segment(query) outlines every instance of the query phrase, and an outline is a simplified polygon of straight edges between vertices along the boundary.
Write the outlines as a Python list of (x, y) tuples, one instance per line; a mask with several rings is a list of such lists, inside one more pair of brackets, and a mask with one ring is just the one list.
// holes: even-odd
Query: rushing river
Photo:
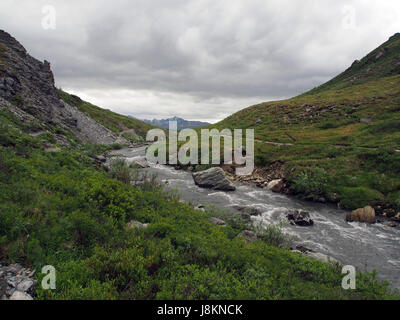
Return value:
[[(400, 230), (388, 227), (381, 224), (370, 225), (358, 223), (349, 223), (345, 222), (346, 211), (340, 210), (333, 206), (302, 201), (263, 189), (246, 185), (236, 184), (237, 190), (229, 193), (199, 188), (195, 185), (191, 173), (183, 171), (178, 171), (168, 166), (156, 165), (144, 170), (151, 174), (156, 173), (159, 180), (165, 182), (166, 187), (178, 190), (183, 200), (197, 204), (208, 205), (212, 204), (222, 208), (228, 208), (234, 205), (251, 206), (261, 210), (263, 214), (258, 217), (253, 217), (254, 221), (269, 224), (279, 224), (282, 220), (286, 221), (286, 210), (301, 209), (309, 212), (315, 223), (313, 227), (302, 227), (287, 225), (283, 226), (285, 233), (297, 237), (296, 243), (318, 252), (326, 254), (335, 258), (345, 265), (351, 265), (356, 267), (358, 271), (369, 272), (374, 269), (378, 270), (380, 279), (388, 281), (393, 288), (400, 288)], [(128, 162), (145, 158), (145, 147), (131, 149), (124, 149), (113, 153), (113, 155), (124, 157)]]

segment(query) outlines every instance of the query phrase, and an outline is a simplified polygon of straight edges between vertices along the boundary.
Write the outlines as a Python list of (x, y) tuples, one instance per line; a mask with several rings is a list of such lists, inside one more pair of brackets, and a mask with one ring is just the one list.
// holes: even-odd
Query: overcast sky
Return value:
[[(18, 39), (35, 58), (51, 61), (58, 86), (102, 107), (124, 114), (142, 118), (163, 118), (177, 115), (192, 120), (218, 121), (238, 110), (260, 102), (292, 97), (325, 82), (348, 67), (355, 59), (359, 59), (400, 30), (400, 0), (154, 0), (46, 0), (0, 0), (0, 27)], [(55, 10), (55, 26), (52, 17), (52, 6)]]

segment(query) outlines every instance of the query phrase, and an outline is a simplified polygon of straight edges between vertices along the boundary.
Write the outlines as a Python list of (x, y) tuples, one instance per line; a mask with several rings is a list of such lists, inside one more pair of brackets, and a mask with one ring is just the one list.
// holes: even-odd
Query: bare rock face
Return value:
[[(76, 108), (65, 103), (60, 99), (54, 81), (54, 77), (50, 67), (50, 63), (46, 61), (42, 62), (37, 60), (29, 55), (23, 46), (15, 39), (7, 33), (0, 29), (0, 99), (1, 107), (6, 108), (26, 119), (28, 115), (37, 120), (49, 124), (55, 124), (62, 128), (70, 131), (79, 139), (83, 142), (88, 142), (109, 145), (114, 143), (119, 139), (112, 132), (83, 113)], [(4, 99), (12, 105), (12, 107), (4, 103)]]
[(226, 191), (235, 191), (236, 187), (232, 183), (227, 177), (222, 169), (218, 167), (214, 168), (193, 174), (193, 177), (196, 184), (201, 187), (206, 188), (217, 190)]
[(367, 207), (360, 209), (355, 210), (347, 215), (346, 217), (346, 221), (351, 222), (357, 222), (368, 223), (372, 224), (376, 222), (376, 215), (375, 210), (371, 206), (367, 206)]

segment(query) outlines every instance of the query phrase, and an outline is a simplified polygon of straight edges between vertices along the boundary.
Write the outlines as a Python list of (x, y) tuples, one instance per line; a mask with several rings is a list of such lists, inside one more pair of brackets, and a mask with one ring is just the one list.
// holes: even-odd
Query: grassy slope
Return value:
[[(400, 37), (396, 36), (361, 61), (357, 70), (349, 70), (326, 84), (307, 93), (289, 100), (264, 103), (243, 110), (229, 117), (216, 125), (217, 129), (230, 128), (254, 128), (256, 135), (256, 163), (261, 166), (267, 166), (276, 161), (283, 162), (288, 173), (288, 179), (294, 191), (309, 199), (316, 199), (322, 196), (331, 201), (341, 203), (343, 207), (352, 209), (367, 205), (383, 204), (394, 209), (400, 209), (400, 153), (396, 151), (400, 149), (400, 75), (386, 76), (394, 72), (393, 61), (400, 58)], [(382, 60), (367, 63), (384, 47), (392, 48)], [(265, 143), (266, 141), (292, 144), (280, 146)], [(360, 123), (363, 118), (374, 119), (369, 123)], [(349, 84), (348, 79), (355, 77), (359, 80)]]
[(112, 111), (103, 109), (83, 100), (78, 97), (74, 95), (69, 94), (59, 89), (58, 91), (60, 98), (69, 104), (76, 107), (80, 110), (115, 133), (119, 134), (130, 129), (134, 129), (135, 133), (144, 139), (148, 131), (155, 127), (151, 125), (138, 120), (134, 119), (112, 112)]
[[(72, 149), (49, 153), (43, 151), (43, 145), (52, 140), (51, 134), (35, 137), (25, 134), (32, 128), (19, 122), (7, 112), (0, 110), (0, 221), (0, 262), (18, 262), (41, 269), (43, 265), (54, 265), (57, 270), (57, 291), (37, 291), (38, 299), (320, 299), (366, 299), (399, 298), (391, 294), (370, 275), (358, 274), (357, 291), (345, 291), (341, 289), (341, 268), (321, 263), (259, 241), (249, 244), (235, 237), (242, 229), (241, 223), (232, 221), (227, 228), (213, 226), (207, 218), (218, 213), (196, 211), (191, 206), (180, 203), (178, 197), (167, 194), (158, 186), (149, 183), (138, 189), (114, 179), (104, 170), (95, 167), (88, 157), (86, 151)], [(131, 219), (151, 224), (147, 229), (126, 230), (124, 225)], [(42, 275), (38, 274), (39, 284)]]

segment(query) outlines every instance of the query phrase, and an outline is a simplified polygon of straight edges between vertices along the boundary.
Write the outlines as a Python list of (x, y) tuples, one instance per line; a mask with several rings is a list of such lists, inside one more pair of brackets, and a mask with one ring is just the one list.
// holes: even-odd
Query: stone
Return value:
[(296, 225), (304, 227), (308, 226), (312, 226), (314, 225), (314, 221), (311, 218), (309, 213), (301, 210), (295, 210), (293, 211), (289, 211), (287, 215), (288, 220), (289, 220), (292, 225)]
[(206, 210), (204, 206), (202, 205), (197, 205), (199, 206), (195, 206), (194, 209), (199, 211), (206, 212)]
[(17, 274), (24, 268), (21, 265), (17, 264), (12, 264), (5, 268), (5, 271), (13, 274)]
[(268, 183), (267, 188), (272, 191), (277, 193), (281, 193), (283, 190), (285, 186), (283, 179), (276, 179), (278, 180), (274, 180)]
[(129, 221), (131, 222), (127, 223), (126, 227), (127, 229), (142, 228), (140, 229), (146, 228), (150, 225), (148, 224), (144, 224), (140, 222), (136, 221)]
[(227, 177), (222, 168), (216, 167), (217, 168), (212, 168), (201, 172), (193, 173), (193, 177), (195, 182), (199, 187), (212, 189), (216, 190), (227, 191), (235, 191), (236, 187), (232, 183)]
[(387, 222), (383, 224), (388, 227), (395, 228), (399, 225), (398, 224), (394, 222)]
[(372, 122), (375, 120), (372, 118), (361, 118), (360, 121), (360, 123), (367, 124)]
[(218, 218), (212, 217), (208, 220), (215, 225), (220, 226), (226, 226), (226, 222)]
[(11, 296), (9, 299), (9, 300), (22, 301), (30, 301), (34, 299), (28, 294), (24, 292), (19, 291), (15, 291)]
[(96, 157), (95, 160), (101, 163), (105, 163), (107, 160), (105, 156), (101, 155), (100, 155)]
[(304, 253), (304, 255), (316, 260), (329, 264), (337, 264), (341, 265), (341, 263), (336, 259), (327, 255), (320, 253), (308, 251), (309, 252)]
[(144, 161), (140, 160), (135, 160), (130, 164), (130, 168), (136, 168), (143, 169), (148, 168), (150, 167), (147, 162), (143, 160)]
[(17, 285), (16, 289), (18, 290), (16, 291), (26, 292), (30, 291), (33, 287), (35, 283), (33, 280), (29, 279), (25, 279)]
[(376, 215), (375, 210), (371, 206), (367, 206), (367, 207), (360, 209), (355, 210), (347, 215), (346, 217), (346, 221), (349, 222), (355, 222), (368, 223), (372, 224), (376, 222)]
[(251, 216), (258, 216), (262, 214), (261, 210), (258, 209), (253, 207), (247, 206), (233, 205), (232, 208), (238, 211), (249, 214)]
[(7, 281), (3, 279), (0, 279), (0, 297), (6, 294), (6, 293), (8, 286)]
[(258, 238), (256, 234), (252, 231), (248, 230), (246, 230), (244, 231), (237, 236), (243, 238), (248, 242), (253, 242), (257, 240)]

